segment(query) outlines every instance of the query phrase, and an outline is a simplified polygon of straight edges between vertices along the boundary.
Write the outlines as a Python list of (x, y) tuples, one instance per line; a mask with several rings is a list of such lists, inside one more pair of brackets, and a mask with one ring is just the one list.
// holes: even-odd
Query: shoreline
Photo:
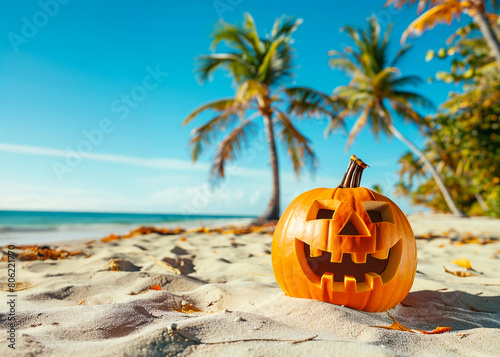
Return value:
[[(456, 238), (462, 235), (470, 235), (483, 237), (488, 236), (494, 238), (500, 238), (500, 219), (485, 216), (475, 217), (456, 217), (450, 214), (430, 213), (420, 213), (407, 215), (415, 236), (422, 236), (428, 234), (435, 236), (452, 237)], [(204, 224), (202, 220), (190, 220), (184, 221), (118, 225), (116, 224), (110, 225), (109, 229), (100, 229), (96, 231), (88, 231), (93, 236), (74, 238), (65, 238), (72, 230), (54, 231), (62, 238), (54, 240), (48, 240), (40, 242), (23, 242), (17, 245), (26, 245), (65, 246), (79, 244), (83, 244), (90, 241), (97, 241), (112, 234), (120, 235), (124, 235), (141, 227), (172, 228), (176, 228), (180, 227), (186, 229), (197, 228), (203, 226), (209, 228), (217, 228), (231, 226), (245, 226), (250, 224), (254, 218), (216, 218), (218, 219), (203, 220), (209, 224)], [(40, 230), (31, 232), (51, 234), (53, 231)], [(2, 237), (2, 232), (0, 232), (0, 242), (7, 240)], [(477, 223), (475, 229), (470, 229), (472, 224)], [(429, 223), (433, 225), (430, 228), (425, 225)], [(87, 230), (81, 230), (78, 232), (87, 232)]]
[[(35, 229), (27, 231), (21, 231), (12, 232), (6, 231), (0, 232), (0, 245), (12, 244), (25, 245), (49, 245), (66, 244), (73, 241), (87, 241), (100, 239), (111, 234), (123, 235), (141, 226), (152, 226), (166, 228), (176, 228), (180, 226), (184, 228), (193, 228), (198, 227), (202, 224), (208, 227), (231, 224), (244, 224), (254, 219), (252, 218), (223, 218), (196, 219), (180, 221), (164, 222), (150, 222), (143, 224), (139, 223), (115, 224), (76, 224), (73, 230), (71, 227), (65, 226), (63, 230), (55, 228), (51, 229)], [(58, 237), (52, 240), (51, 237)], [(71, 236), (75, 238), (67, 238)]]

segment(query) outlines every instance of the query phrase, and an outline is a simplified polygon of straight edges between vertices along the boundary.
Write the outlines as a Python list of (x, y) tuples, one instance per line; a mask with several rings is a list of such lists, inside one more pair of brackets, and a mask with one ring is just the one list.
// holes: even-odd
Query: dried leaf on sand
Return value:
[(105, 269), (116, 272), (121, 271), (138, 271), (142, 268), (138, 266), (137, 266), (130, 262), (126, 260), (122, 259), (110, 259), (106, 265), (105, 264)]
[[(125, 239), (143, 235), (155, 233), (162, 235), (174, 235), (182, 233), (211, 233), (234, 234), (246, 234), (250, 233), (273, 234), (277, 222), (270, 222), (260, 225), (251, 225), (239, 227), (231, 226), (216, 228), (209, 228), (202, 226), (195, 228), (186, 229), (179, 227), (173, 229), (169, 228), (157, 228), (153, 226), (142, 226), (124, 235), (111, 234), (108, 236), (101, 239), (102, 242), (108, 242), (120, 239)], [(179, 240), (186, 241), (185, 236)]]
[(183, 303), (182, 309), (174, 308), (173, 309), (173, 310), (184, 313), (190, 313), (203, 312), (189, 303)]
[(414, 237), (417, 239), (431, 239), (438, 238), (442, 237), (442, 235), (434, 234), (430, 233), (426, 233), (422, 235), (418, 235)]
[(389, 315), (389, 317), (393, 320), (393, 324), (389, 326), (371, 326), (374, 327), (381, 328), (391, 330), (396, 330), (405, 331), (413, 333), (414, 331), (411, 330), (407, 328), (398, 322), (394, 317)]
[[(30, 245), (26, 246), (19, 246), (15, 248), (23, 251), (17, 254), (17, 259), (24, 261), (46, 260), (49, 259), (56, 260), (65, 259), (71, 256), (77, 255), (81, 255), (85, 254), (81, 251), (70, 252), (66, 250), (57, 248), (53, 249), (47, 246), (40, 247), (36, 245)], [(5, 253), (0, 261), (7, 261), (9, 256)]]
[(424, 334), (439, 334), (443, 333), (452, 329), (451, 327), (444, 327), (438, 326), (432, 331), (416, 330)]
[(131, 231), (128, 234), (122, 235), (111, 234), (106, 237), (101, 239), (102, 242), (108, 242), (120, 239), (125, 239), (143, 235), (150, 234), (154, 233), (162, 235), (172, 235), (179, 234), (186, 231), (183, 228), (179, 227), (171, 229), (169, 228), (160, 228), (152, 227), (143, 226)]
[(391, 330), (395, 330), (404, 331), (412, 333), (419, 332), (425, 334), (438, 334), (451, 330), (451, 327), (443, 327), (439, 326), (437, 327), (432, 331), (427, 331), (415, 329), (415, 330), (410, 329), (399, 323), (394, 317), (389, 315), (389, 317), (393, 320), (393, 324), (389, 326), (371, 326), (374, 327), (381, 328)]
[(473, 272), (465, 271), (451, 271), (445, 268), (447, 267), (443, 266), (445, 272), (459, 277), (464, 277), (477, 276), (477, 274), (471, 273)]

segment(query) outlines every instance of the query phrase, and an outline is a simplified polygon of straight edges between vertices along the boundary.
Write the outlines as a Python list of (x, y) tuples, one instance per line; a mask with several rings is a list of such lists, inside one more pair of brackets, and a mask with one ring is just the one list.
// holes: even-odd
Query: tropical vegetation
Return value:
[[(463, 85), (464, 90), (459, 93), (451, 93), (447, 101), (442, 104), (436, 115), (428, 117), (427, 136), (431, 139), (424, 149), (426, 155), (438, 168), (459, 208), (471, 215), (483, 215), (500, 216), (500, 134), (500, 75), (495, 59), (482, 37), (477, 35), (477, 25), (473, 23), (459, 29), (448, 41), (448, 45), (439, 50), (439, 58), (451, 57), (451, 67), (449, 72), (438, 72), (436, 76), (438, 80)], [(446, 210), (443, 200), (437, 192), (435, 184), (423, 175), (422, 164), (410, 152), (400, 158), (400, 174), (401, 180), (398, 186), (398, 193), (409, 195), (414, 203), (423, 204), (438, 210)], [(430, 51), (426, 60), (432, 60), (436, 51)]]

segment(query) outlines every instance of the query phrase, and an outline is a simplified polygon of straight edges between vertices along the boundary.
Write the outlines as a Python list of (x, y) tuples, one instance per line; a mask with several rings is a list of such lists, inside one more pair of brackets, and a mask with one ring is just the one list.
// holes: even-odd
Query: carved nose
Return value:
[(351, 222), (347, 222), (343, 228), (340, 233), (340, 235), (359, 235), (359, 234), (355, 227)]
[(363, 221), (354, 210), (350, 215), (346, 222), (338, 234), (338, 235), (357, 236), (371, 236), (368, 229)]

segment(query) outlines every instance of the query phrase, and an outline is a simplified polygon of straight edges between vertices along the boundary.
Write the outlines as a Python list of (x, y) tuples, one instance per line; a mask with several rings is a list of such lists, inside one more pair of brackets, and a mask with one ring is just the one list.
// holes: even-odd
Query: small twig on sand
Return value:
[(319, 335), (315, 335), (301, 340), (295, 340), (269, 339), (263, 338), (245, 339), (233, 340), (223, 341), (205, 342), (187, 335), (177, 330), (172, 332), (174, 332), (182, 337), (195, 343), (195, 344), (202, 345), (202, 344), (207, 345), (225, 344), (229, 343), (248, 342), (260, 342), (258, 341), (267, 342), (290, 342), (293, 344), (297, 344), (313, 340)]

